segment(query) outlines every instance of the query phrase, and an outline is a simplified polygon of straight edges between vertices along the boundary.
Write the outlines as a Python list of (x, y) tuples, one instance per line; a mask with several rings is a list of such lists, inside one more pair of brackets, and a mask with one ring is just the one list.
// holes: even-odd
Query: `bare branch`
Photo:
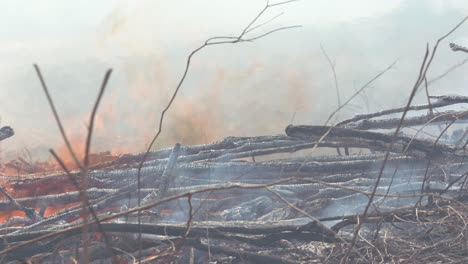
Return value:
[(337, 99), (337, 107), (339, 108), (341, 105), (341, 101), (339, 89), (337, 77), (335, 68), (335, 64), (332, 62), (330, 58), (321, 44), (320, 43), (320, 47), (327, 60), (332, 71), (335, 84), (335, 87)]
[(416, 111), (421, 110), (428, 109), (432, 107), (432, 109), (439, 108), (451, 105), (459, 104), (468, 103), (468, 96), (429, 96), (430, 99), (437, 99), (437, 101), (433, 103), (424, 105), (415, 105), (408, 108), (405, 106), (397, 108), (388, 109), (373, 113), (356, 115), (352, 118), (340, 122), (335, 126), (344, 127), (351, 123), (356, 123), (361, 120), (366, 120), (377, 117), (398, 113), (403, 112), (407, 109), (407, 111)]
[(465, 47), (452, 43), (449, 44), (449, 45), (453, 52), (454, 50), (454, 52), (461, 51), (467, 53), (468, 53), (468, 49)]
[(94, 125), (95, 116), (96, 116), (99, 105), (103, 95), (111, 74), (112, 73), (112, 69), (108, 69), (106, 73), (97, 97), (91, 113), (90, 118), (88, 130), (88, 135), (87, 135), (85, 152), (84, 163), (86, 169), (89, 165), (89, 157), (91, 146), (91, 142)]
[(339, 107), (334, 111), (332, 112), (326, 121), (324, 125), (328, 125), (331, 119), (348, 104), (357, 96), (376, 80), (386, 73), (388, 71), (393, 68), (393, 66), (397, 63), (398, 59), (392, 63), (386, 68), (380, 72), (367, 82), (359, 89)]
[(59, 116), (52, 99), (39, 67), (37, 64), (33, 64), (40, 81), (45, 94), (46, 94), (47, 99), (50, 106), (55, 119), (60, 131), (60, 132), (69, 152), (77, 166), (82, 170), (83, 166), (76, 155), (66, 134), (63, 126)]

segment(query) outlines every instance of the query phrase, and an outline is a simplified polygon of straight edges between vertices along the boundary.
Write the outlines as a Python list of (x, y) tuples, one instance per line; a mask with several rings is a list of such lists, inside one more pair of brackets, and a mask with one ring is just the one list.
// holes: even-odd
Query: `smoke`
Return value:
[[(310, 73), (298, 63), (287, 65), (272, 63), (270, 59), (265, 59), (266, 52), (260, 55), (248, 45), (239, 44), (240, 47), (226, 46), (209, 48), (195, 56), (191, 63), (187, 78), (166, 117), (161, 137), (156, 147), (168, 147), (177, 142), (184, 144), (206, 143), (230, 135), (254, 135), (270, 133), (282, 133), (283, 127), (288, 124), (295, 112), (310, 111), (311, 92), (314, 88), (311, 84)], [(134, 6), (115, 8), (103, 21), (100, 27), (99, 50), (113, 64), (125, 83), (125, 88), (121, 87), (114, 91), (114, 98), (125, 97), (126, 101), (118, 104), (118, 109), (104, 110), (108, 122), (104, 127), (116, 121), (116, 115), (122, 120), (118, 125), (131, 132), (132, 146), (142, 147), (149, 141), (159, 125), (159, 114), (167, 104), (183, 72), (186, 56), (206, 38), (211, 37), (213, 33), (197, 30), (199, 35), (193, 36), (192, 24), (171, 33), (170, 29), (173, 25), (165, 21), (173, 19), (165, 14), (158, 16), (157, 22), (148, 14), (153, 11), (160, 15), (161, 10), (146, 2), (148, 10), (142, 10), (140, 6)], [(202, 24), (216, 25), (213, 21), (196, 21)], [(141, 26), (156, 25), (148, 36), (148, 28)], [(233, 54), (234, 58), (226, 57), (226, 52)], [(119, 138), (127, 137), (121, 128), (122, 134)], [(231, 29), (232, 25), (226, 25), (227, 29)], [(119, 53), (120, 57), (115, 57), (115, 52)], [(172, 45), (166, 44), (169, 39)], [(122, 146), (120, 152), (126, 149)], [(174, 52), (179, 49), (184, 51)]]

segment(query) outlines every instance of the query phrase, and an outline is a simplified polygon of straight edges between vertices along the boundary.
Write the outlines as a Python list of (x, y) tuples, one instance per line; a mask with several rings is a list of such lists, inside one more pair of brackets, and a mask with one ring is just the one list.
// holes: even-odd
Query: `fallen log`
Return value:
[[(191, 228), (188, 238), (206, 238), (207, 234), (213, 239), (229, 239), (231, 237), (256, 246), (264, 246), (275, 242), (282, 239), (295, 239), (303, 241), (323, 241), (328, 242), (337, 241), (334, 233), (332, 233), (313, 222), (309, 222), (301, 225), (291, 224), (295, 221), (278, 221), (274, 223), (254, 221), (256, 222), (241, 221), (239, 222), (217, 222), (195, 223)], [(186, 231), (186, 225), (161, 224), (157, 225), (144, 224), (140, 226), (133, 223), (101, 223), (102, 229), (107, 233), (137, 233), (140, 228), (142, 233), (148, 235), (155, 235), (167, 237), (180, 237), (184, 235)], [(45, 231), (23, 232), (19, 234), (8, 234), (2, 236), (3, 241), (13, 244), (32, 239), (55, 232), (52, 230), (43, 230)], [(58, 239), (49, 245), (48, 249), (53, 251), (53, 245), (60, 242), (61, 240), (81, 233), (81, 229), (74, 232), (70, 232)], [(36, 253), (35, 250), (30, 250), (32, 254), (27, 254), (28, 250), (24, 249), (19, 256), (23, 258), (28, 257)], [(5, 246), (0, 246), (0, 250), (5, 249)], [(48, 252), (44, 249), (41, 249), (42, 252)], [(15, 260), (8, 258), (9, 261)], [(37, 245), (32, 246), (34, 249)]]
[(289, 125), (285, 131), (288, 136), (294, 137), (307, 140), (318, 140), (323, 137), (326, 141), (335, 140), (348, 141), (358, 139), (372, 142), (373, 144), (378, 143), (385, 150), (393, 141), (393, 147), (390, 151), (398, 153), (403, 153), (412, 154), (418, 156), (424, 155), (426, 157), (437, 157), (449, 155), (455, 153), (457, 149), (450, 145), (438, 144), (425, 140), (399, 135), (394, 137), (391, 135), (375, 132), (337, 127), (323, 126), (297, 126)]

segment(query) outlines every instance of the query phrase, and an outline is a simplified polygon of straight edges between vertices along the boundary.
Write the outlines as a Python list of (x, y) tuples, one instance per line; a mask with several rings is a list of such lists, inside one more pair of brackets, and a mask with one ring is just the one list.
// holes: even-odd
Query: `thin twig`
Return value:
[[(98, 108), (106, 87), (109, 79), (113, 69), (109, 69), (106, 73), (91, 113), (90, 117), (90, 121), (87, 134), (85, 152), (84, 161), (84, 165), (81, 171), (82, 181), (82, 188), (81, 186), (82, 193), (82, 197), (83, 221), (83, 239), (84, 241), (83, 252), (87, 251), (88, 244), (87, 229), (87, 213), (89, 205), (88, 197), (87, 193), (88, 185), (89, 163), (89, 157), (90, 153), (92, 136), (94, 125), (95, 117), (97, 113)], [(83, 260), (87, 263), (88, 263), (88, 260)]]
[(383, 75), (388, 71), (393, 68), (393, 67), (398, 61), (399, 60), (395, 60), (394, 62), (390, 64), (390, 65), (380, 72), (367, 82), (359, 89), (339, 107), (329, 115), (324, 125), (328, 125), (328, 124), (333, 117), (347, 105), (357, 96), (367, 88), (368, 88), (370, 84), (371, 84)]
[[(292, 177), (264, 184), (230, 184), (223, 186), (217, 186), (186, 192), (163, 198), (140, 207), (136, 207), (122, 212), (109, 215), (107, 214), (99, 220), (102, 222), (106, 222), (121, 217), (141, 211), (144, 211), (168, 202), (172, 201), (192, 195), (217, 191), (223, 191), (237, 189), (244, 189), (248, 190), (263, 189), (284, 183), (291, 182), (300, 181), (316, 183), (320, 183), (329, 186), (334, 186), (338, 188), (346, 189), (366, 195), (371, 195), (371, 193), (355, 190), (352, 188), (344, 186), (339, 186), (335, 184), (309, 179), (305, 178)], [(45, 235), (42, 235), (33, 239), (13, 245), (1, 251), (0, 252), (1, 257), (18, 249), (47, 239), (66, 234), (82, 229), (83, 225), (78, 225), (63, 229), (59, 231), (53, 231)], [(388, 195), (375, 193), (375, 196), (383, 197), (404, 198), (414, 198), (424, 196), (432, 196), (449, 201), (466, 208), (464, 204), (449, 197), (440, 195), (436, 193), (427, 193), (408, 195)], [(97, 224), (95, 222), (90, 222), (89, 225)]]
[(339, 89), (337, 77), (335, 67), (335, 63), (333, 63), (328, 55), (325, 50), (323, 46), (320, 43), (320, 47), (328, 62), (333, 74), (335, 86), (336, 93), (337, 99), (337, 107), (339, 108), (341, 105), (341, 101)]
[(432, 105), (430, 99), (430, 97), (428, 89), (428, 84), (427, 79), (428, 78), (424, 77), (424, 80), (426, 96), (429, 108), (429, 112), (430, 116), (433, 116), (434, 115)]

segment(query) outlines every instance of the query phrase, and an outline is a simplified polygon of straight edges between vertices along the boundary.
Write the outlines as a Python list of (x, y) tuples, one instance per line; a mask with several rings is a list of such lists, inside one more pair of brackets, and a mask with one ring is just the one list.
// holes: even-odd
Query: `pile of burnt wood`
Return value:
[[(245, 137), (229, 137), (214, 143), (190, 146), (176, 144), (173, 148), (150, 152), (140, 168), (144, 153), (123, 155), (114, 160), (94, 165), (88, 176), (86, 195), (93, 214), (87, 214), (89, 263), (132, 263), (139, 258), (145, 263), (319, 263), (339, 261), (352, 241), (356, 224), (363, 225), (349, 257), (354, 262), (417, 262), (414, 255), (438, 257), (468, 258), (466, 244), (457, 241), (465, 232), (463, 223), (468, 165), (466, 152), (468, 141), (467, 110), (452, 110), (468, 102), (468, 96), (436, 96), (429, 104), (398, 108), (357, 116), (332, 126), (288, 126), (284, 134), (273, 136)], [(3, 221), (0, 225), (0, 256), (3, 263), (19, 263), (26, 260), (38, 263), (60, 263), (83, 262), (83, 192), (75, 188), (84, 181), (79, 172), (54, 172), (1, 178), (3, 198), (0, 203)], [(449, 240), (453, 242), (451, 249), (437, 254), (430, 247)], [(408, 110), (408, 117), (400, 124), (400, 114)], [(0, 132), (11, 136), (13, 131), (9, 128)], [(401, 132), (394, 136), (394, 130), (401, 125)], [(369, 203), (367, 216), (361, 215)], [(377, 178), (380, 182), (372, 196)]]

